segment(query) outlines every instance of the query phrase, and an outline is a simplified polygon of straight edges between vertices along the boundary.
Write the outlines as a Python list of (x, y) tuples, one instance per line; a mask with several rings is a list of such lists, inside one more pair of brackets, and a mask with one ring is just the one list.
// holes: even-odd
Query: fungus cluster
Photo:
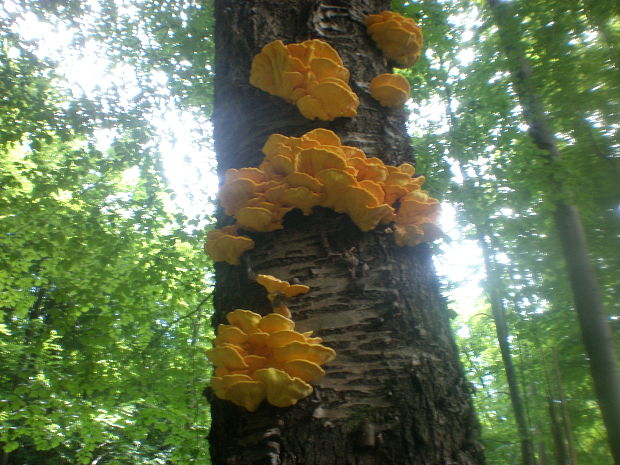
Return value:
[(267, 292), (267, 296), (273, 307), (274, 312), (289, 318), (291, 317), (291, 313), (286, 305), (286, 301), (291, 298), (306, 293), (310, 290), (309, 286), (298, 284), (290, 284), (289, 282), (280, 280), (270, 275), (259, 274), (256, 278), (256, 282), (264, 287)]
[(365, 22), (368, 32), (378, 47), (387, 58), (395, 62), (403, 67), (411, 67), (417, 62), (421, 55), (423, 40), (421, 29), (414, 21), (399, 14), (388, 10), (380, 13), (367, 16)]
[(385, 165), (379, 158), (366, 156), (361, 149), (343, 145), (335, 132), (320, 128), (311, 131), (298, 138), (275, 134), (269, 137), (262, 150), (266, 157), (258, 168), (229, 169), (225, 176), (225, 183), (220, 192), (220, 203), (225, 213), (236, 218), (236, 225), (210, 232), (207, 237), (206, 252), (214, 259), (238, 265), (240, 255), (250, 248), (251, 242), (237, 243), (240, 236), (235, 236), (236, 228), (259, 232), (267, 232), (281, 229), (284, 215), (296, 207), (308, 216), (316, 206), (326, 207), (348, 215), (362, 231), (372, 230), (379, 224), (394, 223), (395, 238), (398, 245), (416, 245), (421, 242), (437, 238), (440, 232), (435, 225), (439, 203), (420, 188), (425, 177), (413, 177), (416, 168), (406, 163), (396, 166)]
[(329, 44), (320, 40), (314, 39), (300, 43), (284, 45), (282, 41), (278, 40), (265, 45), (260, 53), (254, 57), (251, 67), (250, 83), (262, 90), (296, 105), (303, 116), (311, 120), (317, 119), (331, 121), (338, 117), (356, 117), (359, 99), (349, 86), (349, 71), (345, 68), (339, 55)]
[(233, 265), (238, 265), (240, 262), (240, 256), (246, 251), (254, 248), (254, 242), (251, 238), (244, 236), (237, 235), (238, 225), (232, 225), (217, 229), (212, 230), (207, 233), (207, 238), (204, 249), (207, 255), (214, 261), (225, 261)]
[(385, 73), (377, 76), (371, 80), (369, 87), (372, 97), (376, 99), (382, 106), (387, 107), (402, 106), (409, 99), (410, 93), (410, 85), (406, 78), (398, 74)]
[[(262, 148), (265, 158), (257, 168), (229, 169), (218, 198), (225, 214), (234, 218), (235, 224), (212, 230), (207, 235), (205, 251), (213, 260), (238, 265), (242, 254), (254, 247), (254, 241), (238, 232), (268, 232), (281, 229), (284, 216), (293, 209), (300, 209), (304, 215), (310, 215), (316, 206), (326, 207), (348, 215), (361, 231), (369, 231), (382, 224), (393, 233), (397, 246), (413, 246), (441, 235), (436, 223), (439, 203), (421, 188), (425, 177), (414, 177), (415, 167), (406, 163), (396, 166), (385, 165), (379, 158), (369, 157), (360, 149), (342, 144), (339, 137), (332, 131), (318, 128), (296, 138), (273, 133)], [(321, 344), (321, 338), (312, 337), (312, 332), (296, 332), (287, 303), (288, 299), (310, 291), (308, 286), (289, 283), (268, 275), (258, 275), (255, 280), (266, 289), (274, 311), (265, 316), (241, 308), (225, 315), (229, 324), (218, 326), (214, 346), (206, 355), (216, 368), (211, 383), (214, 395), (254, 412), (264, 399), (276, 407), (290, 407), (313, 392), (310, 383), (326, 374), (321, 366), (335, 358), (335, 351)], [(356, 117), (359, 100), (348, 84), (349, 74), (336, 50), (323, 41), (313, 40), (287, 45), (278, 39), (266, 45), (252, 61), (250, 83), (262, 90), (294, 104), (305, 118), (331, 121), (338, 117)], [(421, 56), (422, 36), (420, 28), (411, 20), (390, 11), (366, 17), (367, 31), (387, 58), (404, 67), (411, 67)], [(403, 105), (409, 97), (410, 89), (406, 78), (395, 74), (383, 74), (374, 78), (369, 85), (371, 96), (387, 107)]]
[[(302, 333), (294, 331), (295, 323), (290, 319), (278, 313), (273, 313), (263, 316), (248, 310), (238, 309), (227, 314), (228, 325), (219, 325), (213, 348), (207, 352), (207, 357), (216, 366), (215, 375), (211, 380), (211, 386), (215, 395), (224, 400), (228, 400), (252, 412), (256, 410), (261, 402), (265, 399), (271, 404), (278, 407), (286, 407), (296, 404), (298, 400), (311, 394), (313, 389), (308, 383), (321, 377), (326, 373), (320, 366), (334, 359), (336, 354), (333, 349), (323, 346), (321, 338), (312, 337), (312, 331)], [(259, 275), (261, 282), (267, 289), (271, 299), (283, 292), (292, 296), (309, 291), (308, 286), (292, 285), (268, 275)]]

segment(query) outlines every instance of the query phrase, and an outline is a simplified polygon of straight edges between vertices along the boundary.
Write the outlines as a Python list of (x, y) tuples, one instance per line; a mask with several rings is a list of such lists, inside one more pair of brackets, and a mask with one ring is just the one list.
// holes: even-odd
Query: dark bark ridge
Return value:
[[(251, 279), (259, 272), (311, 286), (311, 292), (296, 299), (290, 306), (298, 331), (312, 330), (337, 352), (337, 359), (325, 366), (327, 375), (316, 383), (314, 394), (288, 409), (274, 408), (265, 402), (252, 414), (230, 403), (213, 398), (212, 409), (211, 451), (213, 464), (380, 464), (471, 465), (484, 463), (478, 439), (479, 430), (454, 343), (444, 302), (440, 298), (428, 246), (398, 248), (386, 227), (363, 234), (348, 217), (317, 207), (313, 215), (305, 217), (296, 210), (286, 216), (283, 230), (252, 235), (257, 247), (245, 254), (239, 267), (216, 263), (215, 323), (222, 322), (226, 313), (240, 307), (264, 314), (271, 310), (263, 290)], [(382, 108), (370, 97), (367, 86), (371, 78), (388, 70), (387, 63), (365, 33), (364, 16), (389, 8), (388, 1), (332, 1), (216, 0), (216, 74), (214, 124), (219, 171), (259, 164), (263, 157), (259, 150), (272, 132), (296, 137), (318, 126), (334, 130), (346, 144), (356, 146), (392, 165), (412, 160), (402, 111)], [(324, 39), (337, 49), (352, 76), (350, 85), (362, 101), (356, 119), (341, 118), (329, 123), (307, 121), (295, 107), (248, 84), (250, 61), (264, 45), (278, 38), (288, 44), (312, 38)]]

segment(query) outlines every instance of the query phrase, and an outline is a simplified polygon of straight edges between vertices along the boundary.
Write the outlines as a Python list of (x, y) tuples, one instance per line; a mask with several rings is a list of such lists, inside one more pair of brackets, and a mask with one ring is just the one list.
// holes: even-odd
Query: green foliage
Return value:
[[(0, 61), (0, 86), (3, 97), (0, 132), (0, 291), (3, 297), (0, 307), (0, 444), (8, 464), (98, 463), (103, 464), (209, 463), (206, 442), (209, 422), (208, 407), (202, 394), (210, 370), (203, 351), (209, 335), (210, 292), (206, 277), (210, 267), (201, 250), (201, 235), (185, 230), (187, 218), (170, 210), (170, 194), (164, 183), (158, 154), (152, 148), (155, 135), (141, 116), (144, 107), (130, 107), (114, 97), (115, 89), (95, 100), (70, 98), (55, 70), (55, 63), (37, 57), (35, 44), (25, 42), (11, 30), (3, 28)], [(78, 3), (57, 4), (57, 10), (35, 9), (42, 18), (52, 15), (75, 17)], [(113, 128), (113, 142), (101, 151), (96, 129)]]
[(2, 37), (2, 42), (0, 46), (0, 95), (2, 95), (2, 106), (0, 110), (0, 147), (21, 141), (26, 134), (30, 135), (35, 149), (41, 141), (52, 142), (52, 133), (65, 140), (69, 137), (64, 118), (57, 113), (58, 107), (58, 101), (56, 93), (51, 84), (54, 74), (50, 63), (38, 59), (31, 51), (24, 47), (18, 37), (2, 26), (4, 22), (0, 22), (0, 33)]
[[(491, 247), (500, 280), (496, 283), (508, 314), (509, 340), (526, 404), (531, 433), (551, 462), (554, 453), (547, 396), (558, 402), (558, 387), (553, 378), (546, 382), (545, 373), (552, 370), (550, 353), (557, 350), (579, 461), (594, 464), (610, 463), (605, 435), (589, 376), (584, 376), (589, 370), (572, 305), (572, 297), (553, 220), (554, 204), (563, 194), (553, 187), (560, 180), (571, 196), (562, 200), (575, 203), (582, 214), (612, 324), (619, 320), (617, 235), (620, 228), (617, 207), (620, 201), (617, 158), (619, 117), (617, 57), (619, 53), (612, 28), (618, 24), (618, 10), (584, 6), (583, 2), (512, 2), (515, 26), (523, 32), (522, 43), (533, 69), (539, 102), (547, 109), (564, 160), (552, 167), (545, 153), (532, 144), (496, 34), (482, 6), (469, 1), (419, 2), (393, 5), (423, 24), (426, 47), (423, 61), (407, 72), (412, 88), (412, 136), (417, 152), (418, 170), (445, 188), (444, 199), (457, 208), (459, 227), (467, 238), (478, 240), (481, 235)], [(470, 334), (460, 341), (466, 367), (477, 390), (475, 398), (482, 424), (487, 458), (490, 464), (517, 463), (520, 447), (492, 318), (479, 315), (461, 323), (460, 333)], [(491, 313), (483, 308), (475, 313)]]
[(113, 60), (131, 63), (139, 72), (141, 89), (150, 93), (156, 93), (158, 85), (154, 80), (160, 72), (166, 76), (168, 90), (174, 97), (178, 105), (193, 110), (197, 110), (205, 116), (210, 115), (211, 109), (213, 73), (213, 40), (211, 36), (213, 29), (212, 2), (204, 2), (193, 0), (177, 0), (162, 2), (155, 2), (144, 0), (132, 1), (130, 7), (122, 8), (113, 0), (105, 0), (101, 2), (101, 12), (94, 26), (94, 35), (107, 45), (106, 50)]
[[(0, 6), (0, 285), (3, 298), (0, 309), (0, 438), (7, 463), (96, 463), (103, 464), (208, 463), (206, 437), (209, 420), (201, 392), (209, 370), (202, 351), (209, 328), (208, 264), (200, 251), (201, 236), (187, 230), (187, 219), (165, 207), (170, 199), (154, 144), (156, 138), (144, 118), (166, 105), (190, 110), (203, 122), (210, 114), (213, 76), (212, 3), (192, 0), (101, 2), (20, 0)], [(530, 139), (495, 31), (479, 3), (468, 0), (420, 0), (416, 2), (394, 2), (393, 8), (418, 20), (425, 31), (426, 50), (418, 65), (403, 71), (412, 85), (411, 130), (418, 172), (427, 176), (430, 193), (455, 205), (463, 236), (476, 240), (483, 236), (492, 249), (502, 301), (508, 312), (511, 345), (532, 434), (549, 462), (553, 453), (548, 399), (558, 402), (560, 385), (553, 376), (552, 351), (556, 352), (580, 462), (595, 465), (609, 463), (604, 432), (592, 390), (561, 255), (553, 227), (553, 204), (562, 194), (551, 187), (560, 179), (581, 211), (612, 321), (620, 321), (617, 281), (620, 265), (615, 242), (620, 228), (617, 155), (620, 142), (619, 15), (617, 2), (539, 1), (509, 2), (534, 74), (535, 90), (548, 111), (564, 161), (553, 168)], [(489, 465), (514, 463), (519, 454), (519, 443), (492, 320), (484, 303), (458, 327), (464, 363), (474, 385)], [(126, 90), (111, 86), (88, 98), (64, 88), (55, 62), (37, 53), (37, 44), (23, 40), (15, 28), (26, 12), (46, 22), (71, 29), (77, 51), (96, 42), (114, 65), (129, 64), (136, 73), (139, 92), (128, 100)], [(112, 134), (113, 144), (101, 150), (97, 137), (103, 128)]]
[(460, 329), (456, 334), (463, 334), (457, 340), (461, 353), (461, 357), (469, 375), (475, 393), (474, 398), (476, 410), (483, 429), (482, 440), (485, 445), (485, 455), (489, 464), (507, 464), (514, 463), (515, 454), (520, 450), (519, 438), (516, 433), (504, 369), (489, 308), (481, 308), (480, 312), (465, 322), (461, 322)]
[[(574, 344), (579, 337), (576, 324), (570, 315), (539, 314), (522, 317), (511, 316), (511, 324), (515, 333), (511, 341), (534, 446), (549, 462), (555, 453), (551, 432), (549, 413), (550, 398), (560, 416), (559, 390), (560, 386), (566, 399), (573, 429), (573, 435), (577, 438), (579, 462), (607, 464), (610, 459), (604, 430), (589, 378), (582, 375), (590, 369), (579, 344)], [(513, 419), (513, 413), (490, 310), (481, 307), (478, 313), (466, 321), (461, 319), (458, 324), (459, 344), (462, 359), (475, 389), (475, 404), (483, 429), (483, 441), (486, 447), (486, 456), (488, 463), (495, 464), (513, 463), (519, 452), (520, 446)], [(555, 379), (552, 353), (553, 349), (557, 352), (560, 362), (561, 384)]]
[[(144, 153), (135, 141), (121, 140), (106, 155), (88, 147), (86, 142), (52, 143), (35, 152), (17, 148), (4, 154), (0, 168), (4, 189), (0, 197), (3, 215), (0, 221), (0, 285), (3, 293), (0, 391), (11, 393), (3, 406), (2, 437), (6, 450), (20, 445), (11, 455), (16, 462), (29, 460), (33, 450), (51, 450), (44, 463), (62, 463), (63, 458), (85, 464), (100, 456), (102, 463), (149, 463), (157, 457), (173, 459), (178, 463), (201, 463), (208, 419), (201, 393), (207, 374), (203, 338), (209, 333), (204, 275), (206, 264), (200, 250), (199, 238), (180, 230), (181, 215), (172, 216), (163, 208), (161, 180), (152, 162), (153, 154)], [(128, 178), (138, 170), (142, 171), (134, 181)]]

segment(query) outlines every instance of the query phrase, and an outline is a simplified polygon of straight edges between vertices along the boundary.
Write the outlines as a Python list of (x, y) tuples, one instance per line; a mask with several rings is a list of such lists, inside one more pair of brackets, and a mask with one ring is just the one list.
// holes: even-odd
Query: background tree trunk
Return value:
[[(596, 394), (606, 428), (611, 451), (616, 465), (620, 465), (620, 375), (615, 343), (608, 321), (608, 315), (604, 309), (595, 271), (590, 255), (582, 222), (576, 207), (568, 202), (570, 196), (561, 180), (555, 180), (550, 176), (550, 183), (555, 204), (554, 218), (572, 289), (574, 304), (580, 324), (583, 341), (590, 360), (590, 366)], [(561, 155), (545, 111), (543, 102), (535, 89), (531, 67), (522, 48), (518, 23), (510, 10), (511, 6), (496, 0), (487, 0), (494, 21), (497, 27), (501, 46), (507, 58), (513, 84), (534, 144), (546, 153), (552, 166), (561, 162)]]
[(558, 465), (567, 465), (568, 461), (568, 457), (564, 441), (564, 437), (562, 434), (561, 424), (554, 399), (552, 397), (548, 397), (548, 403), (550, 422), (554, 446), (556, 463)]
[[(543, 428), (539, 419), (536, 419), (533, 423), (533, 432), (535, 440), (535, 445), (537, 456), (537, 461), (539, 465), (547, 465), (547, 447), (544, 440), (544, 432)], [(534, 382), (529, 385), (529, 394), (532, 399), (538, 397), (536, 385)]]
[[(486, 239), (492, 240), (492, 236), (489, 231), (490, 227), (483, 219), (485, 214), (479, 214), (479, 211), (491, 211), (485, 203), (484, 197), (480, 196), (476, 205), (463, 205), (464, 210), (468, 216), (475, 231), (476, 238), (482, 251), (486, 278), (484, 287), (490, 304), (498, 342), (506, 375), (511, 403), (515, 417), (521, 448), (521, 465), (536, 465), (536, 461), (524, 404), (520, 393), (518, 380), (512, 357), (509, 341), (509, 331), (501, 294), (501, 280), (492, 259), (492, 251)], [(446, 113), (449, 123), (451, 139), (450, 151), (453, 158), (459, 161), (458, 154), (461, 150), (456, 133), (458, 121), (453, 111), (453, 98), (450, 86), (445, 84), (446, 104)], [(458, 168), (463, 181), (461, 190), (475, 192), (474, 182), (463, 168), (463, 163), (459, 162)], [(481, 178), (480, 172), (474, 167), (476, 178)], [(477, 197), (470, 194), (469, 198)]]
[(574, 436), (566, 399), (564, 395), (564, 391), (559, 363), (557, 353), (555, 349), (552, 349), (553, 368), (557, 387), (558, 397), (560, 402), (562, 413), (562, 421), (564, 428), (565, 435), (567, 443), (568, 455), (570, 459), (569, 465), (577, 465), (577, 459)]
[[(363, 233), (346, 217), (323, 208), (307, 218), (294, 211), (288, 214), (283, 231), (252, 235), (257, 247), (245, 255), (241, 267), (217, 263), (214, 323), (222, 323), (225, 313), (240, 307), (267, 314), (270, 307), (260, 287), (252, 281), (255, 273), (266, 273), (311, 286), (311, 291), (290, 307), (299, 330), (312, 330), (339, 354), (327, 367), (327, 376), (316, 383), (313, 395), (292, 408), (280, 409), (264, 403), (257, 412), (251, 414), (227, 402), (213, 399), (212, 412), (211, 449), (213, 464), (400, 464), (483, 464), (478, 427), (452, 335), (445, 305), (439, 294), (428, 245), (399, 249), (386, 229)], [(391, 165), (413, 160), (404, 125), (406, 114), (398, 109), (384, 109), (368, 95), (367, 84), (375, 76), (390, 69), (365, 32), (364, 16), (389, 8), (388, 0), (344, 1), (216, 0), (216, 64), (214, 126), (219, 171), (260, 164), (262, 145), (272, 132), (296, 137), (318, 126), (334, 130), (346, 144), (360, 147), (370, 156), (378, 156)], [(331, 123), (311, 122), (303, 118), (294, 106), (252, 87), (248, 82), (250, 62), (264, 45), (279, 38), (288, 44), (312, 38), (326, 40), (336, 49), (351, 72), (351, 86), (362, 102), (356, 119), (341, 118)]]
[(513, 363), (509, 339), (509, 331), (504, 306), (499, 291), (501, 284), (494, 264), (491, 257), (492, 253), (485, 237), (484, 227), (476, 224), (477, 240), (482, 250), (486, 275), (486, 290), (491, 307), (495, 327), (507, 381), (511, 403), (515, 417), (521, 445), (522, 465), (536, 465), (536, 461), (524, 405), (519, 388), (516, 370)]

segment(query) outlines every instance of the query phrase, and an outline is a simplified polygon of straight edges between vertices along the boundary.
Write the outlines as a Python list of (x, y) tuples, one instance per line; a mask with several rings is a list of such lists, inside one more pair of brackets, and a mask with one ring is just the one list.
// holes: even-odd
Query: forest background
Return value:
[[(204, 355), (213, 331), (210, 326), (211, 264), (201, 251), (214, 203), (210, 126), (213, 47), (211, 4), (192, 0), (149, 1), (143, 0), (53, 1), (15, 0), (0, 5), (0, 280), (2, 294), (0, 332), (0, 440), (3, 464), (208, 464), (209, 404), (202, 394), (211, 372)], [(424, 29), (426, 47), (421, 61), (405, 74), (412, 85), (409, 128), (419, 173), (426, 175), (428, 190), (445, 203), (447, 236), (435, 247), (446, 299), (454, 314), (454, 327), (482, 426), (488, 463), (519, 464), (522, 432), (517, 425), (497, 337), (508, 345), (523, 406), (525, 428), (539, 464), (564, 463), (609, 464), (611, 460), (573, 305), (569, 281), (552, 217), (558, 198), (577, 205), (582, 217), (613, 332), (620, 328), (618, 235), (619, 231), (620, 73), (620, 8), (614, 1), (540, 0), (509, 2), (518, 25), (511, 40), (522, 45), (532, 69), (534, 84), (548, 115), (562, 153), (562, 162), (552, 164), (533, 142), (486, 4), (464, 0), (394, 2), (393, 8), (416, 19)], [(491, 309), (491, 300), (499, 301), (505, 317), (505, 331), (496, 331), (497, 315)], [(568, 188), (563, 192), (553, 188), (558, 180)]]

